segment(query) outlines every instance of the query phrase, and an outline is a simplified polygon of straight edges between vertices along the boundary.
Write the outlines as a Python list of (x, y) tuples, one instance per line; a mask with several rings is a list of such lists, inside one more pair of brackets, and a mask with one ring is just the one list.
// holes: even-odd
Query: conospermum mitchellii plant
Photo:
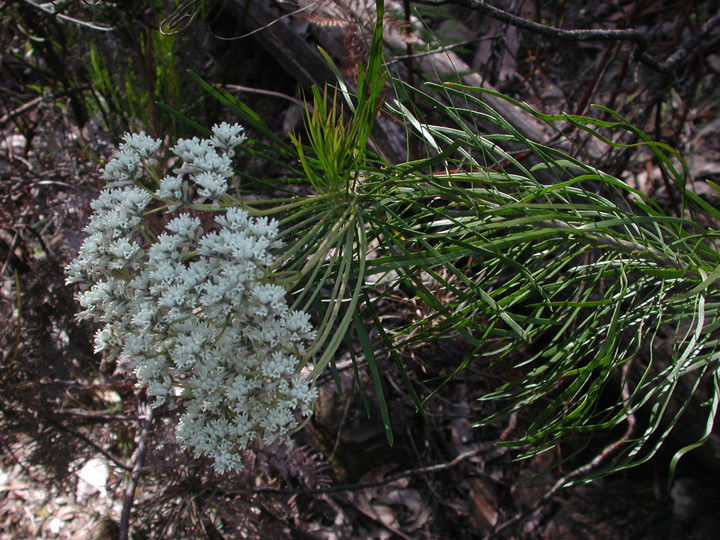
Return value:
[[(89, 234), (75, 260), (67, 267), (68, 283), (79, 284), (78, 300), (83, 309), (78, 316), (95, 320), (102, 325), (95, 337), (96, 351), (118, 351), (133, 364), (138, 384), (146, 387), (154, 407), (169, 401), (182, 401), (183, 409), (176, 431), (177, 439), (196, 454), (212, 457), (217, 472), (240, 467), (239, 451), (254, 439), (267, 444), (297, 428), (295, 410), (306, 416), (311, 413), (317, 390), (299, 374), (308, 344), (316, 337), (307, 312), (287, 308), (285, 287), (274, 282), (272, 249), (277, 247), (278, 224), (274, 219), (250, 217), (227, 192), (234, 173), (230, 162), (235, 148), (245, 140), (242, 127), (225, 123), (214, 126), (212, 138), (180, 140), (171, 150), (180, 163), (169, 175), (155, 179), (156, 157), (162, 143), (143, 134), (126, 135), (118, 153), (104, 168), (102, 178), (110, 182), (92, 204), (94, 213), (85, 231)], [(161, 231), (153, 217), (156, 212), (164, 213), (166, 223)], [(211, 220), (198, 217), (209, 213), (215, 218)]]
[[(370, 134), (382, 103), (383, 4), (380, 0), (367, 68), (359, 71), (356, 95), (344, 87), (332, 93), (315, 88), (305, 121), (305, 142), (295, 133), (287, 144), (250, 109), (201, 80), (201, 85), (271, 143), (252, 148), (257, 157), (285, 167), (288, 174), (279, 198), (244, 198), (231, 167), (232, 150), (244, 141), (242, 127), (216, 125), (209, 139), (180, 140), (171, 150), (179, 162), (170, 175), (156, 175), (154, 157), (161, 143), (144, 135), (130, 135), (103, 174), (110, 184), (95, 203), (87, 241), (68, 270), (69, 281), (79, 283), (82, 314), (101, 323), (96, 349), (117, 350), (133, 362), (137, 378), (157, 404), (178, 399), (184, 407), (176, 433), (183, 445), (214, 459), (217, 471), (239, 467), (238, 451), (252, 441), (268, 443), (297, 429), (294, 411), (308, 417), (316, 395), (312, 382), (331, 362), (340, 345), (355, 349), (354, 357), (367, 363), (388, 443), (393, 444), (393, 430), (377, 360), (402, 348), (454, 335), (473, 347), (469, 358), (458, 358), (454, 375), (474, 364), (490, 374), (499, 367), (511, 374), (478, 399), (493, 405), (474, 425), (498, 424), (522, 412), (534, 419), (509, 441), (527, 458), (568, 439), (627, 425), (627, 431), (589, 462), (558, 482), (561, 486), (650, 460), (691, 401), (681, 398), (679, 413), (669, 403), (688, 380), (694, 390), (704, 380), (712, 380), (712, 396), (705, 414), (708, 438), (720, 400), (717, 282), (720, 265), (717, 228), (701, 226), (694, 214), (720, 222), (720, 213), (687, 188), (687, 171), (681, 156), (606, 109), (613, 122), (580, 115), (549, 116), (492, 91), (449, 83), (428, 83), (427, 90), (446, 96), (445, 102), (397, 79), (390, 80), (400, 95), (412, 94), (444, 116), (449, 125), (428, 123), (399, 99), (385, 109), (423, 141), (426, 157), (392, 165), (369, 149)], [(648, 195), (562, 150), (528, 139), (481, 97), (502, 99), (555, 130), (568, 122), (603, 143), (618, 146), (604, 131), (619, 128), (634, 133), (682, 194), (685, 216), (670, 215)], [(389, 331), (380, 319), (387, 300), (406, 297), (429, 310)], [(424, 404), (402, 363), (395, 363), (418, 411)], [(668, 330), (676, 335), (667, 358), (657, 356), (659, 336)], [(527, 150), (528, 160), (504, 149), (505, 143)], [(673, 462), (698, 445), (702, 440), (680, 449)], [(647, 419), (644, 429), (635, 428), (641, 410)], [(287, 185), (296, 182), (311, 188), (297, 191)]]

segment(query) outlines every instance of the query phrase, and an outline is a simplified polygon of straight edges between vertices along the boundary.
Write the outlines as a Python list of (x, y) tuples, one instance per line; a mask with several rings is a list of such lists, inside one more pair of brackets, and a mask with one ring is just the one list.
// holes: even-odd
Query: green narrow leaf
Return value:
[(369, 335), (358, 314), (355, 313), (353, 319), (355, 330), (363, 353), (367, 361), (377, 398), (378, 407), (383, 424), (387, 440), (391, 447), (394, 443), (394, 436), (380, 376), (376, 361), (372, 344), (370, 340)]
[(157, 106), (163, 110), (167, 112), (189, 126), (190, 126), (199, 133), (203, 134), (206, 138), (212, 136), (212, 131), (206, 127), (201, 125), (179, 111), (161, 102), (156, 102)]
[(712, 433), (715, 422), (718, 406), (720, 402), (720, 373), (716, 369), (713, 375), (713, 394), (709, 404), (710, 410), (708, 414), (704, 433), (699, 440), (692, 444), (685, 446), (676, 452), (671, 461), (668, 479), (668, 488), (671, 486), (679, 460), (687, 453), (703, 445), (709, 438)]
[(393, 359), (401, 374), (404, 384), (416, 406), (416, 410), (427, 420), (427, 416), (424, 410), (422, 402), (418, 395), (407, 371), (401, 359), (396, 352), (391, 339), (388, 335), (374, 308), (370, 299), (367, 295), (366, 291), (362, 291), (367, 310), (370, 314), (381, 339), (387, 351)]
[(187, 70), (190, 75), (204, 91), (206, 91), (209, 95), (228, 108), (242, 119), (243, 123), (262, 133), (273, 141), (277, 146), (277, 151), (288, 150), (288, 144), (278, 137), (253, 110), (223, 89), (219, 89), (211, 85), (191, 70)]
[(356, 386), (363, 403), (367, 417), (371, 419), (372, 413), (371, 405), (363, 387), (358, 367), (358, 360), (356, 352), (350, 338), (350, 333), (348, 333), (345, 340), (347, 348), (351, 357), (352, 364), (353, 368), (354, 380)]

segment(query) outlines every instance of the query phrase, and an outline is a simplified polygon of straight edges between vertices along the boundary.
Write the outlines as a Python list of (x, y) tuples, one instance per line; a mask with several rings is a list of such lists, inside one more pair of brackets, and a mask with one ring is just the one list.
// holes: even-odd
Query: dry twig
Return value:
[(403, 471), (377, 481), (352, 484), (340, 484), (324, 488), (306, 489), (278, 488), (243, 488), (223, 490), (214, 490), (229, 495), (281, 494), (286, 495), (315, 495), (360, 490), (383, 486), (405, 478), (444, 471), (453, 468), (472, 457), (488, 453), (497, 448), (494, 442), (481, 443), (475, 448), (460, 454), (450, 461)]
[(512, 14), (502, 10), (480, 0), (413, 0), (417, 3), (432, 5), (454, 4), (463, 6), (491, 17), (502, 22), (549, 37), (572, 41), (616, 41), (621, 40), (634, 42), (639, 46), (638, 54), (642, 53), (648, 44), (647, 37), (637, 30), (629, 29), (614, 30), (582, 29), (566, 30), (541, 24)]
[(493, 6), (482, 0), (413, 0), (417, 3), (435, 6), (447, 4), (453, 4), (462, 6), (484, 14), (502, 22), (548, 37), (571, 41), (632, 41), (638, 46), (635, 56), (641, 63), (660, 73), (667, 74), (671, 73), (709, 37), (714, 28), (720, 25), (720, 13), (710, 18), (699, 32), (695, 34), (663, 62), (660, 62), (646, 52), (648, 45), (648, 38), (641, 32), (634, 29), (579, 29), (567, 30), (541, 24), (518, 16)]
[(153, 408), (148, 405), (145, 417), (138, 440), (138, 444), (132, 460), (134, 463), (129, 482), (124, 494), (123, 505), (119, 527), (119, 540), (127, 540), (129, 535), (130, 516), (132, 507), (134, 501), (135, 491), (141, 474), (147, 447), (147, 440), (152, 426), (153, 418)]

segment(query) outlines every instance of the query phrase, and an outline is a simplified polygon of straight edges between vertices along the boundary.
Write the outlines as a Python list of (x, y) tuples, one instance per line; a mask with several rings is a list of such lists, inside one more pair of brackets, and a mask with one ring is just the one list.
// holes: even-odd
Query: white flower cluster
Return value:
[[(268, 444), (297, 426), (293, 411), (309, 416), (317, 395), (315, 388), (298, 373), (299, 362), (315, 335), (307, 313), (288, 309), (285, 288), (273, 283), (267, 267), (274, 261), (270, 251), (276, 244), (278, 223), (265, 218), (253, 219), (243, 210), (231, 207), (224, 210), (218, 205), (232, 174), (230, 152), (244, 140), (240, 126), (216, 125), (211, 140), (180, 140), (172, 150), (184, 163), (161, 181), (157, 192), (138, 186), (161, 143), (143, 135), (127, 135), (119, 152), (102, 173), (111, 183), (92, 204), (94, 214), (86, 230), (89, 234), (75, 260), (67, 267), (68, 283), (79, 283), (80, 318), (91, 318), (104, 324), (96, 336), (96, 350), (116, 349), (133, 362), (138, 380), (155, 399), (156, 405), (179, 397), (184, 407), (176, 432), (179, 441), (198, 455), (212, 456), (217, 471), (241, 467), (237, 451), (256, 439)], [(179, 212), (159, 231), (152, 227), (148, 211), (157, 199), (174, 209), (209, 199), (218, 204), (213, 221), (201, 213)]]

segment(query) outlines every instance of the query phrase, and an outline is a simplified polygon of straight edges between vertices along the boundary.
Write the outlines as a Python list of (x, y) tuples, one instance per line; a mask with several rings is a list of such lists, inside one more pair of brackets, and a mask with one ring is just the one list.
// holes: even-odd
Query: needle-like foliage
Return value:
[[(287, 250), (277, 268), (300, 274), (303, 287), (294, 307), (319, 311), (321, 319), (314, 376), (327, 366), (347, 333), (353, 333), (373, 375), (388, 439), (392, 442), (392, 428), (382, 394), (376, 355), (395, 357), (404, 348), (451, 336), (462, 338), (475, 347), (472, 356), (458, 359), (455, 376), (472, 364), (501, 381), (490, 393), (477, 396), (495, 412), (476, 421), (480, 425), (499, 421), (517, 413), (527, 422), (514, 442), (524, 457), (537, 454), (574, 435), (587, 435), (629, 425), (633, 427), (590, 474), (605, 473), (641, 463), (653, 456), (696, 396), (703, 395), (708, 437), (713, 424), (719, 395), (716, 282), (720, 265), (715, 222), (720, 216), (713, 207), (687, 189), (687, 172), (681, 157), (607, 109), (611, 122), (583, 116), (547, 116), (500, 94), (456, 84), (428, 84), (425, 92), (393, 79), (398, 92), (430, 106), (445, 122), (432, 126), (398, 100), (387, 108), (425, 143), (427, 158), (392, 165), (364, 152), (341, 138), (371, 118), (340, 121), (336, 101), (324, 109), (319, 91), (314, 94), (314, 112), (308, 116), (309, 148), (294, 140), (302, 166), (318, 193), (283, 218)], [(619, 131), (635, 134), (634, 145), (646, 148), (683, 198), (679, 217), (668, 212), (646, 194), (559, 148), (572, 148), (576, 143), (550, 145), (528, 139), (482, 99), (487, 94), (510, 101), (561, 134), (562, 127), (578, 128), (600, 144), (620, 146), (611, 139)], [(387, 329), (378, 315), (386, 298), (409, 295), (425, 306), (421, 318)], [(423, 406), (407, 373), (397, 362), (419, 409)], [(379, 340), (371, 343), (366, 324), (375, 325)], [(328, 163), (328, 148), (341, 148), (334, 163)], [(496, 130), (482, 133), (477, 124), (479, 119)], [(692, 441), (677, 457), (697, 444)]]
[[(640, 417), (644, 420), (624, 438), (600, 470), (607, 472), (641, 463), (653, 455), (696, 395), (702, 397), (708, 427), (700, 442), (709, 435), (715, 417), (720, 389), (718, 373), (717, 284), (720, 260), (715, 223), (719, 213), (687, 188), (683, 161), (672, 149), (653, 141), (622, 118), (609, 122), (581, 116), (547, 116), (515, 103), (552, 127), (559, 123), (580, 128), (598, 140), (612, 145), (607, 130), (633, 131), (683, 195), (683, 216), (671, 216), (650, 198), (622, 181), (557, 149), (528, 140), (481, 99), (486, 90), (452, 85), (431, 85), (435, 91), (469, 106), (449, 106), (417, 90), (415, 94), (441, 108), (450, 126), (423, 125), (398, 103), (396, 113), (413, 124), (438, 154), (433, 159), (397, 167), (398, 180), (416, 179), (397, 186), (394, 197), (384, 202), (382, 218), (372, 222), (383, 233), (385, 254), (371, 262), (370, 269), (397, 270), (427, 303), (434, 300), (417, 276), (426, 271), (455, 295), (455, 300), (436, 308), (422, 325), (436, 321), (432, 332), (455, 331), (477, 346), (470, 362), (478, 362), (507, 381), (479, 399), (494, 403), (498, 412), (478, 421), (482, 425), (519, 413), (527, 422), (524, 432), (513, 444), (523, 447), (523, 455), (533, 455), (559, 443), (569, 435), (606, 431)], [(429, 339), (431, 335), (408, 326), (394, 337), (414, 341)], [(496, 133), (480, 134), (473, 126), (478, 116), (497, 127)], [(454, 172), (420, 174), (428, 166)], [(505, 152), (500, 144), (515, 143), (514, 153)], [(695, 442), (679, 452), (673, 462), (693, 446)], [(520, 153), (527, 157), (522, 162), (512, 156)]]
[[(717, 281), (720, 276), (717, 223), (720, 211), (687, 189), (687, 172), (681, 157), (606, 108), (602, 111), (610, 120), (568, 115), (547, 116), (495, 92), (454, 84), (427, 84), (423, 91), (391, 78), (398, 95), (408, 97), (384, 108), (422, 142), (426, 157), (398, 164), (386, 163), (367, 148), (381, 106), (379, 97), (385, 81), (382, 71), (382, 0), (377, 1), (377, 17), (367, 69), (360, 69), (356, 94), (342, 82), (334, 93), (315, 89), (305, 122), (305, 136), (291, 135), (291, 144), (276, 136), (251, 109), (223, 92), (201, 83), (211, 94), (238, 114), (249, 129), (264, 134), (270, 145), (249, 141), (244, 150), (284, 167), (292, 178), (274, 187), (287, 195), (273, 199), (248, 198), (244, 194), (264, 180), (240, 176), (219, 207), (238, 206), (251, 216), (277, 216), (279, 233), (266, 278), (294, 295), (290, 309), (314, 314), (318, 334), (298, 365), (311, 384), (345, 343), (368, 363), (388, 441), (393, 442), (393, 428), (383, 392), (379, 358), (386, 355), (395, 360), (408, 391), (422, 412), (422, 400), (398, 355), (403, 349), (449, 337), (466, 340), (474, 352), (457, 360), (453, 376), (472, 366), (492, 376), (494, 390), (477, 398), (490, 404), (480, 426), (518, 415), (522, 421), (514, 442), (522, 456), (535, 455), (571, 437), (607, 433), (617, 441), (583, 477), (610, 472), (641, 463), (653, 456), (689, 406), (704, 408), (706, 432), (675, 455), (676, 459), (706, 439), (712, 430), (720, 394)], [(569, 126), (601, 145), (619, 146), (612, 136), (619, 131), (634, 135), (633, 145), (648, 150), (683, 202), (673, 214), (640, 190), (569, 153), (579, 142), (563, 135)], [(487, 96), (508, 101), (558, 133), (556, 144), (530, 140), (483, 100)], [(416, 318), (390, 328), (380, 315), (390, 298), (408, 298), (422, 306)], [(425, 121), (418, 105), (425, 104), (441, 122)], [(615, 428), (626, 429), (618, 440)]]

